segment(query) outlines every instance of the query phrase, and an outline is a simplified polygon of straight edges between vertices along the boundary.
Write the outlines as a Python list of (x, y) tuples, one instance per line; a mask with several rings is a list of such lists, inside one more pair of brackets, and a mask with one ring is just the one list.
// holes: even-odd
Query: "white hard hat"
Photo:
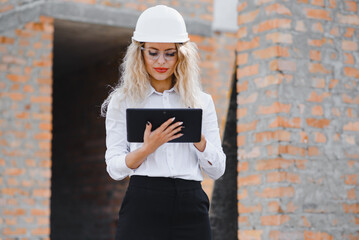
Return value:
[(189, 40), (187, 31), (186, 30), (186, 26), (183, 18), (178, 11), (172, 8), (162, 5), (156, 5), (158, 6), (151, 7), (145, 10), (140, 16), (137, 22), (135, 30), (132, 39), (141, 42), (151, 42), (174, 43), (183, 43)]

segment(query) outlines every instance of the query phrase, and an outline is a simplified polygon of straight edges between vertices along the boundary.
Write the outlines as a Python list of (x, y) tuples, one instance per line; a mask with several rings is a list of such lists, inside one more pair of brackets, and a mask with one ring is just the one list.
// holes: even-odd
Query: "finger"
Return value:
[(180, 133), (175, 135), (174, 135), (171, 137), (170, 137), (168, 141), (170, 141), (174, 139), (176, 139), (183, 136), (185, 134)]
[(158, 128), (160, 132), (163, 132), (175, 119), (175, 117), (169, 119), (165, 122)]
[(151, 124), (149, 121), (147, 121), (144, 133), (144, 139), (147, 139), (151, 132), (152, 125)]
[(179, 128), (183, 123), (184, 122), (178, 122), (171, 124), (164, 132), (165, 134), (169, 134), (175, 129)]

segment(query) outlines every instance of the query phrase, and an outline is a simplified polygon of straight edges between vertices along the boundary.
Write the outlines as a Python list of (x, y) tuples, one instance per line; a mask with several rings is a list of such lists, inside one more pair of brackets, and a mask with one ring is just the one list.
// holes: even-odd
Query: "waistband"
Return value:
[(136, 175), (132, 175), (130, 178), (129, 187), (134, 186), (134, 187), (138, 187), (150, 189), (167, 190), (171, 190), (175, 189), (180, 190), (189, 190), (198, 189), (202, 188), (201, 183), (200, 181), (191, 180), (187, 180), (179, 178), (157, 177), (152, 177)]

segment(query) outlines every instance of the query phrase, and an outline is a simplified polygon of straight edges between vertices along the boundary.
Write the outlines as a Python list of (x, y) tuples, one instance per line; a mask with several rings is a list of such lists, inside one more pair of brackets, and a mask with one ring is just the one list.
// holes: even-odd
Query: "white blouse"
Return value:
[[(119, 97), (114, 94), (109, 103), (106, 116), (106, 143), (107, 149), (105, 154), (105, 158), (107, 166), (107, 171), (112, 178), (116, 180), (121, 180), (128, 176), (137, 175), (141, 175), (155, 177), (167, 177), (201, 181), (203, 180), (201, 169), (212, 179), (217, 179), (222, 176), (225, 170), (225, 165), (226, 157), (222, 149), (216, 113), (213, 101), (210, 95), (201, 91), (202, 110), (203, 108), (202, 127), (202, 132), (206, 139), (206, 145), (205, 150), (201, 152), (191, 143), (166, 143), (160, 146), (154, 153), (150, 154), (144, 162), (136, 169), (130, 169), (126, 164), (125, 159), (127, 154), (141, 147), (143, 143), (131, 143), (127, 141), (126, 124), (126, 109), (135, 105), (126, 100), (119, 101)], [(146, 108), (183, 108), (179, 95), (174, 88), (166, 90), (162, 93), (156, 91), (152, 86), (146, 98), (141, 107)]]

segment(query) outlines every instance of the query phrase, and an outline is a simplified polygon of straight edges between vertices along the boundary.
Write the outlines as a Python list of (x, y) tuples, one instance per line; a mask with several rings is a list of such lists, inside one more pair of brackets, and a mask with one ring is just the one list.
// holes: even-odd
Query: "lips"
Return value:
[(160, 73), (164, 73), (169, 69), (167, 68), (154, 68), (155, 70), (156, 71)]

